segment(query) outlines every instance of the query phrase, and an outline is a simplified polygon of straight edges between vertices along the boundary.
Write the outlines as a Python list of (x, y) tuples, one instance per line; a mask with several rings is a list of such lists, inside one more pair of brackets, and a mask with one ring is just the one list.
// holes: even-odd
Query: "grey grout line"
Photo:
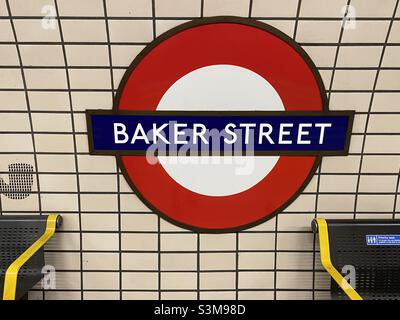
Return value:
[[(158, 271), (154, 269), (123, 269), (122, 272), (137, 273), (155, 273)], [(203, 271), (205, 273), (233, 273), (236, 271), (233, 269), (208, 269)], [(275, 269), (270, 269), (240, 269), (241, 272), (255, 273), (262, 272), (268, 272), (272, 273)], [(311, 269), (278, 269), (277, 272), (297, 272), (310, 273), (314, 271)], [(198, 273), (195, 269), (186, 270), (188, 269), (175, 269), (171, 270), (165, 271), (165, 273)], [(106, 270), (90, 269), (86, 269), (85, 272), (92, 273), (118, 273), (118, 270)], [(81, 272), (81, 270), (77, 269), (59, 269), (58, 272)], [(322, 273), (326, 273), (325, 269), (320, 269), (315, 272)], [(184, 288), (183, 291), (187, 291)], [(193, 289), (194, 290), (197, 292), (197, 290)]]
[[(76, 131), (75, 133), (71, 131), (37, 131), (33, 134), (38, 135), (86, 135), (89, 133), (85, 131)], [(366, 136), (364, 135), (371, 136), (396, 136), (400, 135), (400, 132), (379, 132), (365, 133), (361, 133), (355, 132), (357, 133), (352, 133), (351, 136)], [(0, 134), (21, 135), (31, 134), (31, 132), (29, 131), (0, 131)]]
[[(25, 90), (24, 88), (6, 88), (2, 87), (4, 88), (0, 88), (0, 92), (54, 92), (58, 93), (69, 92), (75, 92), (84, 93), (82, 92), (91, 93), (101, 93), (114, 92), (111, 88), (78, 88), (73, 89), (59, 88), (54, 89), (54, 88), (50, 89), (40, 88), (29, 88)], [(334, 89), (330, 91), (332, 93), (372, 93), (371, 90), (365, 89)], [(373, 93), (400, 93), (400, 89), (376, 89)]]
[[(395, 195), (396, 193), (395, 191), (391, 192), (392, 191), (368, 192), (346, 191), (341, 191), (319, 192), (302, 192), (303, 195), (336, 195), (348, 196), (357, 195), (374, 195), (378, 196), (391, 195)], [(41, 192), (35, 191), (26, 191), (22, 192), (30, 195), (34, 194), (49, 195), (78, 195), (77, 191), (42, 191)], [(135, 193), (127, 191), (128, 192), (108, 191), (85, 191), (79, 193), (82, 195), (119, 195), (117, 194), (124, 195), (134, 195)], [(7, 191), (7, 194), (20, 194), (22, 191), (15, 191), (9, 190), (11, 191)], [(393, 174), (393, 176), (397, 176), (397, 174)], [(317, 178), (319, 173), (316, 173)], [(354, 176), (358, 176), (355, 173)], [(72, 173), (71, 175), (76, 175)]]
[[(369, 156), (383, 156), (381, 155), (390, 156), (399, 156), (400, 152), (393, 153), (391, 152), (370, 152), (366, 153), (354, 152), (350, 152), (345, 156), (362, 156), (360, 155)], [(55, 155), (53, 156), (62, 155), (74, 155), (74, 153), (65, 151), (51, 152), (42, 151), (40, 152), (36, 152), (37, 155)], [(34, 154), (34, 152), (30, 152), (6, 151), (7, 152), (2, 152), (2, 155), (12, 154), (15, 155), (25, 155)], [(76, 153), (79, 157), (80, 156), (90, 155), (89, 152), (78, 152)], [(393, 134), (377, 134), (380, 136), (393, 136)], [(338, 175), (343, 174), (347, 174), (345, 173), (337, 173)], [(109, 155), (105, 155), (104, 157), (110, 157)], [(373, 135), (376, 136), (378, 135)]]
[[(68, 90), (68, 96), (70, 107), (70, 111), (71, 123), (73, 135), (72, 134), (73, 140), (74, 158), (76, 173), (77, 200), (78, 208), (78, 221), (80, 241), (79, 241), (81, 251), (83, 247), (82, 227), (81, 208), (80, 180), (79, 175), (79, 165), (77, 151), (77, 145), (75, 129), (75, 122), (73, 110), (73, 104), (72, 95), (70, 91), (71, 85), (68, 67), (65, 72)], [(61, 23), (59, 19), (57, 19), (61, 43), (62, 43), (62, 49), (65, 66), (69, 67), (68, 66), (67, 56), (65, 47), (64, 42), (64, 38), (63, 31)], [(82, 271), (80, 275), (81, 297), (82, 301), (84, 298), (84, 290), (83, 255), (81, 252), (80, 257), (80, 268)], [(58, 4), (58, 0), (54, 0), (54, 3), (57, 17), (59, 13)]]
[[(309, 254), (314, 251), (311, 249), (295, 249), (289, 250), (287, 249), (285, 250), (282, 249), (277, 251), (280, 253), (287, 253), (300, 254), (305, 253)], [(51, 249), (47, 248), (44, 252), (53, 253), (78, 253), (81, 251), (78, 249)], [(193, 249), (194, 250), (187, 250), (173, 251), (171, 250), (167, 251), (163, 251), (163, 254), (184, 254), (188, 253), (191, 254), (195, 254), (197, 250)], [(201, 253), (209, 253), (213, 254), (222, 253), (231, 253), (235, 254), (236, 250), (202, 250)], [(124, 249), (121, 253), (153, 253), (157, 254), (157, 250), (130, 250)], [(260, 249), (256, 250), (242, 250), (243, 253), (274, 253), (275, 250), (271, 249), (265, 249), (263, 250)], [(118, 253), (119, 250), (83, 250), (84, 253)], [(291, 233), (297, 233), (296, 231)]]
[[(197, 300), (200, 300), (201, 298), (201, 252), (201, 234), (199, 233), (197, 233), (197, 272), (198, 270), (197, 277)], [(200, 18), (203, 18), (204, 16), (204, 0), (201, 0), (200, 3)]]
[[(36, 173), (48, 175), (72, 175), (76, 174), (72, 171), (40, 171), (36, 172), (35, 170), (31, 172), (20, 172), (23, 173), (31, 173), (35, 174)], [(398, 176), (397, 170), (392, 172), (362, 172), (361, 175), (368, 176)], [(330, 176), (358, 176), (357, 172), (321, 172), (321, 175)], [(80, 172), (80, 175), (95, 176), (112, 176), (114, 172), (108, 171), (102, 171), (100, 172), (92, 171), (90, 172)], [(337, 192), (344, 193), (353, 193), (350, 191), (345, 191), (333, 191), (323, 192), (326, 194), (336, 194)], [(102, 191), (82, 191), (82, 193), (102, 193)], [(375, 194), (375, 193), (379, 194), (382, 192), (361, 192), (361, 194)], [(134, 191), (124, 191), (120, 194), (134, 194)], [(316, 192), (310, 191), (305, 191), (304, 194), (313, 194)], [(0, 174), (9, 174), (9, 171), (0, 171)], [(45, 193), (54, 192), (52, 191), (47, 191)], [(112, 191), (103, 191), (106, 192), (114, 192)], [(380, 156), (375, 154), (372, 156)], [(397, 153), (396, 156), (400, 156)], [(66, 191), (67, 193), (70, 191)]]
[[(278, 260), (278, 256), (277, 251), (278, 253), (278, 247), (279, 219), (279, 214), (275, 214), (275, 228), (274, 247), (274, 251), (275, 249), (274, 256), (274, 270), (275, 268), (274, 275), (274, 300), (277, 300), (277, 288), (278, 274), (276, 270), (277, 268)], [(298, 0), (296, 14), (295, 23), (293, 33), (293, 40), (296, 41), (297, 32), (298, 26), (298, 21), (300, 13), (302, 2), (302, 0)]]
[[(400, 115), (400, 111), (373, 111), (369, 112), (361, 111), (355, 111), (355, 115), (357, 116), (370, 114), (373, 115)], [(71, 111), (59, 110), (60, 111), (54, 110), (31, 110), (32, 114), (36, 113), (41, 114), (65, 114), (69, 115)], [(0, 113), (26, 114), (26, 110), (0, 110)], [(74, 110), (74, 114), (79, 115), (85, 115), (87, 111), (78, 110)], [(30, 133), (30, 131), (0, 131), (3, 133), (11, 132), (20, 133)], [(54, 133), (58, 133), (53, 131), (34, 131), (40, 134), (47, 133), (49, 134)], [(79, 134), (88, 134), (84, 131)], [(72, 133), (70, 132), (58, 132), (61, 133)], [(364, 134), (362, 133), (352, 133), (355, 134)], [(392, 134), (397, 132), (389, 133), (387, 134)], [(341, 111), (339, 110), (331, 110), (334, 111)], [(88, 110), (94, 110), (94, 108)], [(107, 110), (106, 108), (101, 110)], [(373, 132), (369, 134), (374, 134)], [(398, 133), (400, 133), (400, 129), (399, 131)]]
[[(122, 234), (158, 234), (158, 233), (166, 235), (166, 234), (170, 235), (174, 234), (175, 235), (180, 235), (184, 234), (189, 235), (195, 234), (191, 231), (159, 231), (161, 232), (153, 231), (141, 231), (135, 230), (133, 231), (123, 231)], [(292, 230), (281, 230), (276, 232), (279, 234), (293, 234), (293, 233), (306, 235), (314, 233), (310, 230), (308, 231)], [(81, 233), (90, 234), (115, 234), (115, 230), (86, 230)], [(239, 232), (244, 235), (245, 234), (275, 234), (275, 231), (264, 231), (266, 230), (260, 231), (248, 230)], [(61, 233), (70, 233), (79, 234), (80, 231), (76, 230), (61, 230), (56, 232)], [(388, 215), (392, 215), (391, 211)], [(197, 250), (193, 251), (197, 253)], [(236, 253), (236, 248), (235, 251)]]
[[(66, 92), (79, 93), (102, 93), (113, 92), (112, 88), (79, 88), (71, 89), (59, 88), (55, 89), (35, 88), (29, 88), (25, 90), (24, 88), (0, 88), (0, 92), (43, 92), (41, 93), (47, 92), (62, 93)], [(333, 89), (330, 93), (372, 93), (371, 90), (365, 89)], [(400, 89), (376, 89), (373, 93), (400, 93)], [(329, 91), (326, 92), (329, 93)]]
[(298, 0), (298, 3), (296, 13), (294, 29), (293, 34), (293, 39), (296, 40), (298, 28), (298, 26), (300, 14), (302, 2), (302, 0)]
[[(67, 67), (59, 65), (25, 65), (22, 67), (26, 70), (62, 70), (67, 69)], [(371, 66), (341, 66), (336, 68), (336, 70), (347, 71), (375, 71), (379, 68)], [(69, 70), (109, 70), (110, 66), (98, 65), (82, 66), (78, 65), (67, 66)], [(11, 65), (3, 64), (5, 65), (0, 65), (0, 69), (21, 69), (21, 66), (17, 65)], [(126, 70), (129, 66), (123, 65), (113, 65), (111, 68), (112, 71)], [(394, 66), (386, 66), (379, 69), (382, 70), (395, 71), (400, 70), (400, 67)], [(334, 70), (328, 66), (317, 66), (317, 70), (328, 71)], [(106, 44), (103, 45), (106, 46)]]
[[(361, 211), (357, 213), (360, 215), (390, 215), (394, 214), (392, 209), (389, 211)], [(3, 215), (19, 213), (22, 214), (30, 214), (37, 213), (37, 210), (3, 210)], [(336, 211), (338, 210), (329, 211), (325, 210), (324, 213), (326, 215), (353, 215), (355, 211)], [(281, 215), (295, 215), (306, 214), (308, 215), (313, 214), (313, 210), (308, 211), (285, 211), (281, 212)], [(127, 215), (146, 215), (151, 214), (155, 215), (157, 214), (149, 211), (123, 211), (122, 214)], [(61, 213), (67, 215), (78, 214), (78, 211), (74, 210), (62, 210)], [(115, 210), (104, 210), (100, 212), (100, 214), (115, 214)], [(99, 210), (94, 210), (90, 211), (85, 211), (85, 214), (99, 214), (99, 213)], [(53, 213), (55, 210), (43, 210), (42, 213)], [(271, 231), (260, 231), (266, 233), (274, 233)], [(249, 231), (242, 230), (241, 233), (248, 233)], [(144, 231), (143, 233), (153, 233), (150, 231)], [(280, 233), (284, 233), (287, 231), (277, 231)], [(257, 231), (251, 231), (251, 233), (257, 233)], [(138, 233), (142, 233), (143, 232), (138, 231), (134, 231)], [(344, 196), (341, 194), (336, 194), (339, 196)], [(192, 231), (187, 231), (187, 232), (192, 234)], [(304, 232), (298, 231), (299, 234)], [(84, 232), (90, 232), (89, 230)], [(312, 233), (310, 231), (306, 233)], [(393, 197), (394, 193), (391, 194)], [(123, 232), (128, 232), (127, 230)], [(162, 231), (163, 233), (167, 231)]]
[(239, 300), (239, 289), (240, 285), (239, 283), (240, 279), (239, 274), (239, 247), (240, 239), (239, 240), (240, 234), (241, 233), (237, 232), (235, 234), (235, 300)]
[[(120, 20), (153, 20), (152, 16), (139, 16), (135, 17), (127, 16), (110, 16), (106, 17), (102, 16), (60, 16), (59, 19), (62, 20)], [(312, 16), (308, 16), (298, 17), (298, 21), (341, 21), (343, 16), (339, 16), (334, 17)], [(252, 15), (252, 19), (263, 20), (281, 20), (292, 21), (296, 18), (293, 16), (262, 16)], [(372, 16), (368, 17), (366, 16), (364, 17), (357, 17), (357, 20), (362, 21), (390, 21), (393, 19), (388, 16)], [(198, 19), (198, 16), (190, 16), (186, 17), (178, 16), (167, 16), (163, 17), (158, 15), (157, 20), (173, 20), (189, 20)], [(42, 20), (44, 16), (40, 15), (27, 15), (25, 16), (14, 16), (13, 19), (18, 20)], [(8, 20), (8, 16), (0, 16), (0, 20)], [(399, 21), (400, 17), (395, 17), (393, 21)], [(204, 3), (204, 0), (201, 0), (201, 3)]]
[[(122, 255), (121, 251), (122, 247), (122, 238), (121, 233), (122, 235), (121, 212), (121, 203), (120, 180), (120, 174), (118, 166), (118, 162), (115, 158), (116, 175), (117, 177), (116, 181), (117, 185), (117, 197), (118, 205), (117, 209), (118, 221), (118, 239), (119, 251), (120, 251), (118, 255), (119, 259), (119, 299), (122, 300), (123, 296), (122, 265)], [(110, 43), (110, 36), (109, 23), (107, 9), (107, 5), (106, 0), (103, 0), (103, 9), (104, 15), (106, 19), (106, 24), (105, 22), (106, 29), (108, 54), (110, 75), (110, 80), (112, 92), (111, 93), (113, 103), (114, 101), (114, 77), (113, 68), (112, 51)]]
[[(346, 10), (344, 14), (339, 35), (338, 43), (336, 49), (329, 86), (328, 92), (328, 105), (330, 104), (331, 94), (334, 81), (335, 74), (337, 69), (337, 65), (339, 54), (344, 32), (344, 24), (348, 14), (348, 7), (351, 3), (351, 0), (348, 0), (346, 4), (347, 6)], [(321, 171), (323, 158), (322, 156), (320, 165), (318, 169), (317, 178), (317, 185), (315, 205), (315, 213), (314, 218), (317, 218), (318, 214), (318, 205), (319, 195), (323, 193), (320, 192), (320, 185)], [(315, 234), (313, 234), (313, 269), (315, 269), (316, 259), (316, 244), (317, 238)], [(315, 285), (316, 281), (315, 276), (315, 272), (313, 272), (312, 286), (313, 290), (313, 300), (315, 300)]]
[[(343, 42), (341, 46), (356, 47), (354, 46), (361, 47), (367, 46), (365, 47), (373, 46), (380, 47), (386, 44), (383, 42)], [(66, 41), (63, 43), (67, 46), (78, 45), (91, 46), (108, 45), (108, 42), (90, 41)], [(31, 46), (40, 45), (49, 45), (47, 46), (56, 45), (60, 45), (60, 41), (21, 41), (18, 43), (22, 46), (27, 45)], [(327, 47), (335, 47), (338, 43), (330, 42), (297, 42), (302, 46)], [(146, 46), (151, 42), (133, 42), (125, 41), (121, 42), (111, 41), (109, 45), (122, 46)], [(17, 43), (14, 41), (0, 41), (0, 45), (14, 45)], [(400, 43), (396, 42), (388, 43), (387, 42), (386, 46), (391, 46), (395, 47), (400, 46)]]
[(394, 201), (393, 210), (393, 214), (392, 218), (395, 219), (396, 217), (396, 212), (397, 208), (398, 198), (400, 183), (400, 168), (399, 170), (396, 183), (395, 190)]
[[(158, 253), (158, 300), (162, 300), (162, 285), (161, 280), (162, 282), (161, 271), (161, 234), (160, 236), (161, 230), (161, 219), (159, 215), (157, 215), (157, 223), (158, 235), (157, 239)], [(156, 28), (156, 6), (155, 1), (157, 0), (151, 0), (151, 6), (152, 14), (151, 18), (153, 31), (153, 40), (156, 39), (157, 35)]]
[(197, 285), (197, 300), (200, 300), (201, 294), (201, 280), (200, 276), (201, 266), (201, 256), (200, 254), (201, 250), (200, 245), (201, 247), (200, 234), (201, 233), (197, 233), (196, 242), (197, 247), (196, 248), (196, 261), (197, 273), (196, 277)]
[[(311, 289), (307, 288), (290, 288), (288, 289), (280, 288), (276, 291), (283, 292), (311, 292)], [(249, 292), (261, 292), (259, 291), (271, 292), (274, 290), (270, 288), (244, 288), (240, 291)], [(153, 292), (157, 293), (159, 291), (156, 289), (127, 289), (123, 291), (130, 292)], [(191, 292), (195, 293), (197, 291), (194, 289), (166, 289), (162, 292)], [(222, 289), (204, 289), (203, 292), (235, 292), (232, 288)], [(117, 292), (119, 289), (87, 289), (86, 292)], [(50, 292), (77, 292), (80, 290), (72, 289), (55, 289)], [(318, 289), (318, 292), (331, 292), (327, 289)], [(37, 291), (37, 289), (32, 289), (33, 291)]]
[[(25, 92), (24, 96), (28, 115), (29, 122), (29, 126), (31, 131), (30, 133), (34, 158), (34, 165), (36, 172), (38, 171), (38, 164), (36, 143), (35, 139), (33, 122), (32, 118), (30, 100), (27, 91), (26, 92), (27, 87), (24, 68), (23, 67), (23, 63), (16, 31), (12, 14), (9, 2), (9, 0), (6, 0), (6, 5), (9, 18), (14, 39), (19, 63), (21, 67), (21, 74), (23, 85)], [(42, 215), (42, 202), (41, 204), (40, 190), (39, 175), (40, 174), (36, 173), (36, 186), (39, 194), (38, 198), (38, 202), (39, 214)]]
[(253, 0), (249, 0), (249, 5), (248, 18), (252, 18), (253, 3)]
[(354, 220), (357, 215), (358, 196), (357, 192), (358, 193), (360, 185), (360, 172), (361, 174), (363, 164), (365, 147), (366, 143), (366, 139), (368, 128), (370, 117), (370, 112), (372, 108), (374, 100), (377, 85), (380, 72), (380, 68), (383, 62), (384, 56), (386, 50), (386, 46), (388, 42), (394, 21), (394, 18), (396, 14), (399, 3), (399, 0), (396, 0), (396, 2), (393, 13), (392, 18), (390, 21), (387, 32), (384, 46), (383, 46), (375, 77), (370, 100), (369, 104), (368, 113), (366, 117), (366, 123), (365, 121), (363, 140), (362, 138), (361, 156), (358, 171), (358, 175), (356, 187), (356, 194), (354, 206)]

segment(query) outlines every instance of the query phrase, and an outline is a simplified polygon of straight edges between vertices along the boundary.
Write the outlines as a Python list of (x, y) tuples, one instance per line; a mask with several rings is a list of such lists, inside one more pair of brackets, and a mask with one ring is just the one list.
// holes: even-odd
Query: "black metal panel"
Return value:
[[(356, 291), (365, 299), (400, 299), (400, 246), (396, 245), (367, 245), (366, 235), (400, 235), (400, 221), (394, 220), (327, 220), (332, 263), (336, 268), (340, 272), (345, 265), (349, 265), (354, 266), (356, 273)], [(334, 281), (332, 281), (332, 298), (337, 299), (347, 298), (347, 297)]]
[[(47, 216), (0, 216), (0, 298), (2, 298), (3, 294), (5, 272), (12, 262), (14, 261), (40, 237), (45, 232), (46, 226)], [(44, 254), (42, 248), (20, 269), (17, 286), (16, 299), (20, 298), (42, 278), (41, 270), (44, 265)]]

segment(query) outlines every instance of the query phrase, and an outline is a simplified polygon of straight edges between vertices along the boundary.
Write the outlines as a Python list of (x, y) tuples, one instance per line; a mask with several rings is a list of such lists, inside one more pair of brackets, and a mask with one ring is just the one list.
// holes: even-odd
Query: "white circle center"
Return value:
[[(163, 96), (156, 110), (183, 110), (190, 111), (223, 110), (227, 111), (252, 110), (269, 110), (284, 111), (284, 106), (278, 94), (268, 81), (256, 73), (245, 68), (231, 65), (214, 65), (198, 69), (189, 73), (174, 83)], [(252, 187), (262, 180), (273, 168), (279, 159), (279, 156), (240, 157), (236, 156), (160, 157), (159, 161), (168, 174), (178, 183), (191, 191), (208, 196), (225, 196), (240, 193)]]

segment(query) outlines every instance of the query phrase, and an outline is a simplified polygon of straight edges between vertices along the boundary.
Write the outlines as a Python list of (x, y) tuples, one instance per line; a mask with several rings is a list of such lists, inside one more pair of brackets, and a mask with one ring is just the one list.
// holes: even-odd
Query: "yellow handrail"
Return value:
[(331, 261), (330, 252), (329, 238), (328, 229), (327, 223), (325, 219), (318, 218), (314, 220), (317, 223), (320, 246), (320, 252), (321, 260), (322, 264), (326, 270), (351, 300), (363, 300), (362, 298), (355, 290), (337, 270), (333, 265)]
[(24, 252), (8, 267), (5, 275), (3, 295), (3, 300), (15, 300), (16, 293), (17, 287), (18, 274), (20, 269), (37, 251), (41, 249), (50, 238), (54, 235), (57, 225), (57, 220), (60, 215), (52, 214), (48, 216), (46, 224), (46, 229), (43, 235), (36, 241)]

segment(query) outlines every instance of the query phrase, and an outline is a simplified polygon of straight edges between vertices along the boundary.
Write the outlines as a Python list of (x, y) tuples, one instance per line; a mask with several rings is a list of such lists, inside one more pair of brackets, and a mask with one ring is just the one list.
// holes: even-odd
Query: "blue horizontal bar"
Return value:
[(255, 153), (256, 155), (273, 153), (280, 154), (339, 154), (347, 152), (351, 127), (354, 113), (344, 112), (303, 113), (267, 112), (229, 112), (216, 113), (204, 112), (154, 112), (147, 113), (125, 113), (121, 114), (98, 112), (88, 112), (89, 136), (92, 153), (119, 154), (144, 154), (150, 150), (157, 150), (158, 154), (170, 154), (190, 149), (199, 151), (210, 150), (212, 153), (233, 150), (247, 154)]

